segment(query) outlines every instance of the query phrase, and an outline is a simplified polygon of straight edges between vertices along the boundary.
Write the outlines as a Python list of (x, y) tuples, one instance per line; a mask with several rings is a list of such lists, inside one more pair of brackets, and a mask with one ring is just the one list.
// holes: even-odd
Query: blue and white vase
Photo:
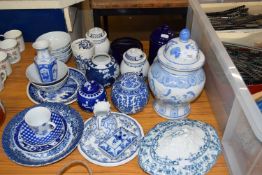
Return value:
[(135, 73), (130, 72), (124, 74), (118, 79), (116, 81), (113, 85), (111, 95), (112, 101), (115, 106), (119, 111), (124, 113), (127, 114), (133, 114), (138, 112), (142, 110), (148, 102), (149, 98), (149, 90), (145, 81), (144, 80), (143, 76), (141, 76)]
[(146, 57), (146, 54), (140, 49), (136, 48), (132, 48), (128, 50), (123, 54), (123, 59), (120, 66), (120, 70), (121, 74), (123, 74), (127, 72), (134, 72), (142, 75), (145, 77), (147, 77), (149, 68), (149, 63)]
[(89, 81), (87, 81), (79, 90), (77, 94), (77, 101), (79, 105), (81, 108), (90, 112), (93, 112), (94, 105), (98, 102), (101, 101), (106, 101), (106, 93), (104, 87), (100, 84), (96, 82), (93, 80)]
[(103, 85), (104, 87), (112, 85), (117, 77), (120, 75), (119, 66), (116, 62), (114, 58), (107, 54), (97, 54), (88, 61), (86, 67), (86, 75), (87, 79), (92, 80), (94, 80)]
[(49, 44), (47, 40), (40, 40), (33, 43), (33, 48), (37, 50), (37, 55), (34, 60), (38, 69), (39, 75), (43, 83), (47, 83), (55, 81), (57, 79), (57, 75), (58, 71), (57, 68), (57, 63), (55, 58), (50, 55), (48, 48), (49, 48)]
[(160, 48), (158, 52), (158, 56), (150, 68), (148, 75), (149, 85), (155, 97), (155, 100), (153, 105), (156, 112), (161, 116), (170, 119), (176, 119), (185, 117), (189, 115), (190, 111), (190, 103), (197, 98), (203, 89), (206, 80), (204, 70), (202, 69), (205, 59), (204, 55), (198, 48), (197, 44), (190, 37), (190, 33), (188, 29), (183, 29), (180, 33), (179, 37), (171, 40), (165, 45)]

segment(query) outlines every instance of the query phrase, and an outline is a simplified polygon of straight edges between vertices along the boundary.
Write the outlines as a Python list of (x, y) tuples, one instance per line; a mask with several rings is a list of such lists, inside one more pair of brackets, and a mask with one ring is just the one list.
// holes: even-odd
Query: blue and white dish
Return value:
[[(89, 119), (85, 123), (84, 128), (84, 132), (83, 136), (80, 141), (78, 148), (79, 152), (89, 161), (97, 165), (109, 167), (114, 166), (118, 166), (126, 163), (134, 158), (137, 154), (138, 149), (140, 142), (144, 135), (142, 128), (138, 122), (134, 119), (122, 113), (111, 112), (102, 114), (102, 119), (99, 119), (100, 116), (95, 116)], [(96, 110), (96, 106), (95, 104), (94, 113)], [(102, 102), (96, 103), (98, 104)], [(104, 107), (100, 107), (100, 109)]]
[(105, 87), (108, 86), (112, 85), (120, 73), (119, 66), (116, 62), (114, 58), (109, 55), (105, 53), (103, 54), (98, 54), (93, 57), (87, 62), (86, 69), (86, 76), (88, 80), (94, 80), (96, 81)]
[(149, 90), (145, 81), (142, 75), (141, 76), (137, 74), (132, 72), (128, 72), (120, 76), (112, 86), (111, 97), (113, 103), (118, 110), (126, 114), (132, 114), (136, 113), (140, 111), (145, 107), (148, 102), (149, 98)]
[(77, 92), (80, 87), (86, 82), (86, 79), (83, 73), (82, 73), (78, 70), (73, 68), (69, 68), (69, 76), (66, 83), (63, 86), (63, 87), (53, 92), (46, 92), (42, 91), (33, 85), (34, 84), (29, 83), (27, 89), (27, 94), (30, 100), (37, 104), (39, 103), (48, 102), (57, 102), (67, 104), (69, 104), (75, 101), (77, 97)]
[(15, 135), (17, 131), (17, 127), (24, 121), (24, 117), (26, 113), (30, 108), (25, 109), (19, 113), (9, 122), (4, 130), (2, 138), (2, 145), (5, 152), (8, 157), (13, 161), (18, 164), (26, 166), (42, 166), (50, 164), (58, 161), (62, 159), (71, 153), (76, 147), (78, 143), (82, 136), (84, 127), (83, 121), (81, 115), (75, 110), (70, 107), (60, 103), (43, 103), (36, 106), (43, 106), (49, 108), (51, 112), (59, 116), (65, 120), (67, 127), (65, 134), (61, 142), (51, 149), (45, 151), (39, 152), (34, 152), (26, 151), (20, 148), (16, 143), (15, 139)]
[(138, 156), (139, 164), (142, 169), (149, 174), (160, 175), (169, 175), (173, 174), (186, 175), (203, 175), (209, 171), (216, 162), (218, 156), (221, 152), (221, 144), (218, 136), (216, 132), (213, 127), (205, 123), (199, 121), (184, 119), (186, 120), (170, 120), (166, 122), (163, 122), (157, 125), (152, 129), (148, 133), (141, 142), (139, 151)]
[(28, 126), (24, 120), (20, 122), (16, 128), (15, 129), (14, 139), (17, 146), (22, 150), (30, 152), (41, 152), (46, 151), (52, 149), (58, 145), (59, 144), (60, 144), (64, 137), (67, 129), (67, 124), (64, 118), (59, 115), (60, 114), (52, 113), (51, 116), (51, 121), (56, 124), (56, 128), (47, 135), (48, 136), (40, 137), (34, 133), (35, 132)]

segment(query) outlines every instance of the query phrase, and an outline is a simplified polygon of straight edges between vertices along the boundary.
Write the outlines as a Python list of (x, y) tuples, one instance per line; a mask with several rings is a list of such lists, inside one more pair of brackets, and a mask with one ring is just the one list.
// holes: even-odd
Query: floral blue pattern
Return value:
[(30, 100), (31, 100), (35, 103), (52, 102), (58, 102), (62, 103), (69, 104), (75, 101), (77, 97), (77, 92), (79, 88), (83, 85), (86, 80), (85, 76), (81, 72), (76, 69), (72, 68), (69, 68), (69, 77), (67, 81), (64, 86), (56, 91), (52, 92), (45, 92), (38, 89), (32, 84), (30, 83), (27, 88), (27, 94)]
[(50, 164), (58, 161), (62, 159), (72, 152), (76, 147), (78, 143), (82, 136), (84, 127), (83, 120), (79, 113), (70, 107), (65, 105), (61, 103), (43, 103), (36, 106), (42, 106), (47, 107), (54, 113), (62, 117), (66, 121), (67, 129), (64, 137), (60, 143), (55, 147), (49, 150), (41, 152), (31, 152), (25, 151), (18, 147), (14, 140), (16, 129), (19, 125), (24, 120), (24, 116), (30, 108), (25, 109), (12, 118), (12, 119), (7, 125), (3, 132), (2, 143), (3, 148), (8, 157), (13, 161), (18, 164), (26, 166), (42, 166)]
[[(221, 145), (217, 134), (213, 127), (205, 123), (197, 121), (191, 120), (173, 120), (158, 124), (145, 136), (141, 143), (138, 156), (139, 160), (139, 164), (144, 171), (150, 174), (159, 175), (165, 174), (166, 175), (171, 175), (175, 174), (182, 175), (202, 175), (209, 171), (216, 161), (217, 157), (221, 152)], [(203, 143), (201, 147), (199, 147), (198, 151), (192, 154), (188, 157), (178, 157), (175, 159), (171, 159), (167, 157), (163, 157), (155, 150), (159, 149), (159, 141), (167, 131), (173, 130), (178, 130), (171, 135), (175, 138), (183, 134), (177, 129), (186, 126), (192, 128), (198, 128), (202, 130), (204, 134), (204, 138), (201, 138)]]
[[(144, 136), (142, 128), (138, 122), (134, 119), (126, 115), (121, 113), (111, 112), (102, 122), (102, 126), (103, 130), (97, 128), (96, 117), (92, 117), (85, 122), (84, 130), (84, 134), (79, 144), (78, 149), (83, 156), (89, 161), (98, 165), (105, 166), (116, 166), (121, 165), (133, 159), (137, 154), (138, 148), (140, 141)], [(111, 145), (110, 149), (109, 142), (113, 139), (118, 138), (116, 143)], [(111, 152), (108, 150), (113, 150), (115, 149), (119, 150), (115, 152)], [(106, 142), (109, 147), (105, 148), (106, 147)]]
[(145, 106), (148, 102), (149, 98), (149, 90), (142, 76), (137, 75), (139, 74), (129, 72), (122, 75), (121, 76), (113, 85), (111, 95), (112, 101), (118, 110), (124, 113), (128, 114), (132, 114), (141, 111)]

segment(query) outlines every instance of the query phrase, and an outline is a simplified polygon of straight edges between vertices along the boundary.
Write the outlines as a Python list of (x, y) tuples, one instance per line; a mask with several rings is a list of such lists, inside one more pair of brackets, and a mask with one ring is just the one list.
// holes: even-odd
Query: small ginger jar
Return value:
[(187, 29), (183, 29), (180, 33), (178, 38), (171, 39), (167, 44), (163, 46), (159, 49), (158, 54), (154, 62), (150, 68), (148, 75), (149, 85), (155, 97), (155, 100), (153, 106), (156, 112), (161, 116), (165, 118), (172, 119), (176, 119), (183, 118), (189, 115), (190, 111), (190, 103), (197, 98), (203, 89), (206, 80), (204, 71), (202, 67), (204, 63), (205, 58), (201, 50), (198, 49), (197, 43), (190, 38), (190, 31)]

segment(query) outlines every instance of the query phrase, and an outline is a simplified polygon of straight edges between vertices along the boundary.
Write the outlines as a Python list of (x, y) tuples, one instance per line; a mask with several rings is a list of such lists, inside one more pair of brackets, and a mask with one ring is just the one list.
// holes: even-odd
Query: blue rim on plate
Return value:
[[(123, 113), (111, 112), (110, 120), (114, 118), (117, 122), (117, 129), (112, 129), (112, 121), (110, 126), (107, 126), (111, 129), (108, 129), (109, 133), (103, 136), (99, 135), (98, 130), (96, 124), (96, 119), (97, 118), (93, 117), (87, 120), (84, 125), (84, 133), (79, 143), (78, 147), (79, 153), (83, 156), (89, 161), (97, 165), (108, 167), (117, 166), (127, 163), (131, 160), (137, 155), (140, 142), (144, 135), (143, 130), (140, 124), (136, 120), (129, 116)], [(120, 152), (106, 152), (106, 150), (112, 150), (115, 148), (110, 148), (109, 143), (108, 148), (105, 149), (105, 144), (109, 142), (113, 139), (118, 136), (117, 132), (121, 130), (125, 130), (125, 133), (131, 137), (128, 138), (130, 143), (127, 144), (127, 140), (123, 139), (123, 142), (117, 144), (121, 149), (124, 149)], [(124, 146), (126, 148), (122, 148)]]
[(14, 137), (16, 129), (20, 123), (24, 120), (24, 116), (28, 110), (33, 107), (27, 108), (16, 115), (12, 119), (7, 125), (4, 130), (2, 138), (2, 145), (5, 152), (9, 159), (13, 161), (18, 164), (26, 166), (42, 166), (54, 163), (62, 159), (71, 153), (76, 147), (81, 138), (83, 133), (84, 125), (83, 120), (81, 116), (77, 111), (70, 107), (66, 105), (59, 103), (44, 103), (35, 106), (43, 106), (49, 108), (52, 112), (57, 114), (63, 117), (67, 124), (67, 130), (63, 140), (57, 146), (52, 149), (46, 151), (40, 152), (31, 152), (25, 151), (19, 148), (14, 141)]
[[(146, 172), (150, 174), (158, 175), (167, 174), (176, 174), (183, 175), (192, 174), (203, 175), (207, 173), (212, 167), (215, 163), (219, 154), (221, 153), (221, 144), (218, 136), (216, 132), (213, 127), (205, 123), (199, 121), (186, 119), (184, 120), (171, 120), (157, 124), (153, 129), (151, 129), (141, 142), (138, 154), (138, 161), (141, 168)], [(179, 151), (179, 154), (171, 154), (170, 147), (172, 139), (177, 140), (184, 141), (183, 150), (181, 150), (174, 148), (176, 152)], [(186, 132), (181, 132), (184, 127), (185, 131), (189, 128), (195, 133), (201, 133), (200, 137), (195, 140), (197, 141), (201, 140), (201, 142), (197, 142), (199, 145), (195, 144), (194, 140), (187, 141), (188, 134), (182, 135)], [(192, 151), (194, 152), (187, 151), (187, 145), (192, 147), (197, 146), (197, 150), (195, 147)], [(164, 143), (162, 139), (167, 136), (170, 143)], [(176, 145), (176, 147), (181, 147), (181, 145)], [(195, 136), (191, 139), (194, 139), (196, 135), (192, 135)], [(164, 145), (166, 147), (160, 147)], [(164, 150), (160, 148), (166, 148)], [(193, 144), (186, 144), (191, 143)]]
[(85, 75), (80, 71), (76, 69), (70, 67), (69, 70), (69, 76), (67, 81), (63, 87), (54, 92), (45, 92), (40, 90), (33, 85), (34, 84), (29, 83), (27, 87), (27, 95), (31, 101), (37, 104), (45, 102), (57, 102), (66, 104), (70, 104), (74, 102), (76, 100), (77, 96), (77, 92), (78, 90), (86, 81)]

